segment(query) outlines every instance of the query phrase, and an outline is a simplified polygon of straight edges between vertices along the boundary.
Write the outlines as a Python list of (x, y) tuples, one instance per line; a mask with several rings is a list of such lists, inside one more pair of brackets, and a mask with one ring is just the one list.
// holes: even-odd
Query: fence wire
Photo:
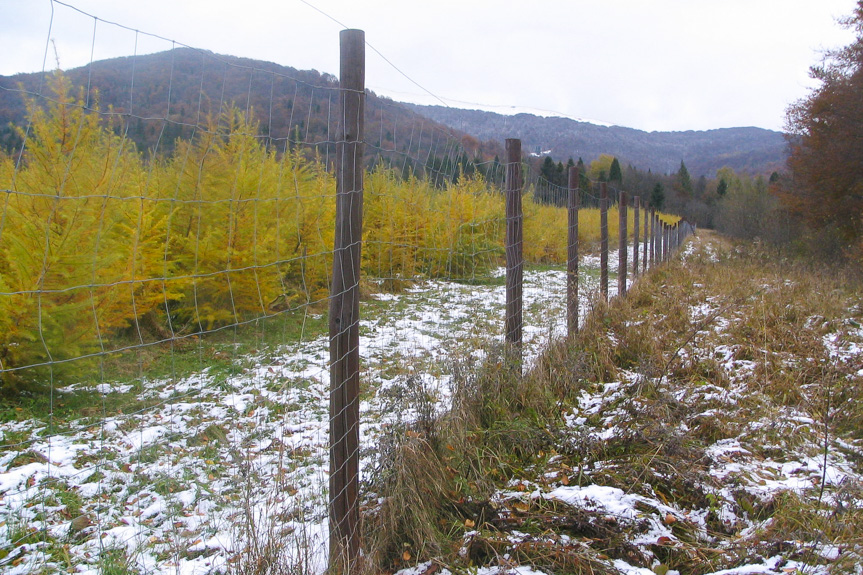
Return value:
[[(4, 133), (0, 170), (0, 391), (16, 400), (1, 412), (0, 443), (0, 568), (11, 573), (83, 571), (155, 573), (243, 572), (243, 565), (267, 560), (318, 573), (326, 569), (330, 381), (326, 314), (332, 277), (339, 86), (336, 77), (218, 55), (75, 12), (93, 21), (91, 59), (87, 67), (0, 79), (0, 105), (16, 127)], [(369, 98), (366, 110), (364, 232), (362, 247), (360, 480), (378, 472), (391, 430), (448, 408), (457, 371), (488, 360), (504, 333), (504, 217), (502, 143), (481, 143), (459, 135), (382, 98)], [(549, 340), (566, 334), (566, 188), (549, 182), (525, 159), (525, 229), (524, 348), (529, 363)], [(135, 50), (131, 57), (97, 61), (102, 44), (123, 34)], [(584, 210), (579, 230), (586, 239), (591, 236), (597, 210)], [(584, 310), (597, 287), (587, 277), (581, 284)], [(582, 204), (590, 207), (597, 196), (592, 183), (582, 191)], [(57, 11), (46, 25), (46, 38), (68, 12)], [(137, 48), (145, 43), (165, 50), (145, 57)], [(362, 503), (371, 506), (374, 495), (365, 484)]]

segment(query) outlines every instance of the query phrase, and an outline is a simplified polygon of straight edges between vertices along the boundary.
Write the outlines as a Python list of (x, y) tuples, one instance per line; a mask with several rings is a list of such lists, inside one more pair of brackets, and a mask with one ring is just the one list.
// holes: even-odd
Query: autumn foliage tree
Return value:
[(863, 0), (859, 0), (853, 15), (843, 22), (855, 31), (857, 37), (849, 46), (828, 53), (820, 65), (812, 68), (810, 75), (821, 83), (805, 98), (791, 106), (787, 113), (787, 125), (791, 147), (790, 157), (788, 163), (792, 177), (780, 193), (785, 204), (815, 230), (837, 234), (842, 246), (859, 244), (863, 235), (863, 124)]

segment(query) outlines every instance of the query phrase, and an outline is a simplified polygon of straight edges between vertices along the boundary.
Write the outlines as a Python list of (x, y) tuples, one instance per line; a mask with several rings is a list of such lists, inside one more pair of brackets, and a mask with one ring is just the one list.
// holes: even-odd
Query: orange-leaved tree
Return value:
[(791, 150), (788, 164), (793, 177), (782, 187), (781, 198), (791, 210), (800, 216), (814, 229), (835, 231), (845, 247), (863, 238), (863, 135), (863, 0), (859, 0), (853, 15), (844, 22), (856, 32), (856, 39), (848, 47), (828, 52), (822, 64), (811, 69), (811, 76), (821, 83), (808, 96), (790, 107), (787, 113), (787, 125)]

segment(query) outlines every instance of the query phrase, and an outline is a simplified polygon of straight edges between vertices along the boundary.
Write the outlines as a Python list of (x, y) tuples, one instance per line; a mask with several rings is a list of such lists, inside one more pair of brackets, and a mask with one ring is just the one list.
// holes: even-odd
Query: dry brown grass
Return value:
[[(422, 430), (409, 427), (395, 431), (394, 449), (384, 453), (382, 472), (371, 486), (380, 503), (370, 506), (365, 522), (376, 562), (387, 570), (429, 558), (457, 573), (471, 565), (526, 564), (559, 573), (616, 573), (611, 562), (617, 557), (634, 566), (699, 575), (779, 555), (786, 564), (827, 565), (834, 572), (847, 572), (863, 558), (861, 483), (851, 478), (837, 485), (809, 472), (810, 487), (796, 490), (779, 489), (756, 497), (754, 487), (782, 476), (777, 470), (785, 460), (844, 461), (860, 478), (863, 410), (863, 360), (860, 355), (832, 356), (824, 343), (863, 340), (860, 287), (842, 274), (779, 259), (755, 246), (739, 245), (702, 231), (695, 249), (641, 277), (626, 298), (594, 303), (593, 312), (574, 341), (553, 344), (531, 372), (519, 379), (499, 358), (457, 370), (453, 410)], [(603, 485), (643, 498), (643, 518), (669, 522), (662, 509), (674, 509), (673, 540), (636, 544), (644, 522), (613, 521), (580, 508), (517, 495), (563, 485)], [(722, 440), (732, 440), (740, 449), (718, 457), (710, 449)], [(716, 476), (724, 458), (741, 465), (742, 472)], [(566, 424), (566, 414), (580, 415), (584, 423)], [(590, 396), (595, 407), (584, 411), (579, 401)]]

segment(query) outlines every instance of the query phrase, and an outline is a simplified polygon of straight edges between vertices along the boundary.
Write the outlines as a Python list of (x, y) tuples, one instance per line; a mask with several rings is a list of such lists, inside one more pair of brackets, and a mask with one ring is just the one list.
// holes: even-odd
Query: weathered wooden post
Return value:
[(580, 174), (577, 166), (571, 166), (568, 171), (568, 236), (567, 269), (567, 317), (568, 335), (571, 339), (578, 331), (578, 315), (579, 311), (578, 290), (579, 245), (578, 234), (578, 219), (580, 203), (580, 197), (579, 182)]
[(663, 255), (662, 260), (663, 262), (668, 260), (670, 253), (669, 245), (670, 235), (669, 231), (670, 227), (667, 223), (663, 222), (663, 248), (662, 253)]
[(600, 182), (600, 214), (601, 248), (600, 261), (601, 266), (600, 275), (600, 287), (602, 296), (604, 300), (608, 301), (608, 219), (607, 215), (608, 205), (607, 185), (606, 182)]
[(618, 208), (619, 222), (618, 268), (618, 297), (625, 296), (627, 289), (628, 252), (627, 213), (627, 194), (623, 191), (619, 191), (619, 198)]
[(644, 210), (644, 244), (643, 263), (642, 267), (643, 271), (645, 274), (648, 268), (649, 244), (649, 212), (648, 207), (645, 203)]
[(650, 248), (649, 252), (650, 260), (650, 266), (653, 267), (656, 265), (656, 220), (655, 209), (651, 207), (650, 212)]
[(365, 50), (364, 32), (360, 30), (341, 30), (340, 35), (340, 102), (342, 115), (336, 153), (336, 223), (329, 311), (330, 371), (330, 463), (329, 496), (330, 569), (334, 572), (357, 573), (360, 553), (359, 509), (359, 318), (363, 191), (363, 162)]
[(634, 220), (633, 239), (633, 279), (637, 278), (639, 271), (639, 252), (640, 230), (640, 197), (636, 195), (633, 199)]
[(521, 141), (517, 139), (506, 139), (506, 170), (505, 174), (506, 214), (505, 250), (506, 260), (506, 301), (505, 340), (509, 359), (521, 370), (522, 323), (523, 261), (523, 219), (522, 204)]
[(661, 264), (665, 258), (666, 244), (665, 223), (660, 219), (659, 222), (659, 245), (658, 260)]

